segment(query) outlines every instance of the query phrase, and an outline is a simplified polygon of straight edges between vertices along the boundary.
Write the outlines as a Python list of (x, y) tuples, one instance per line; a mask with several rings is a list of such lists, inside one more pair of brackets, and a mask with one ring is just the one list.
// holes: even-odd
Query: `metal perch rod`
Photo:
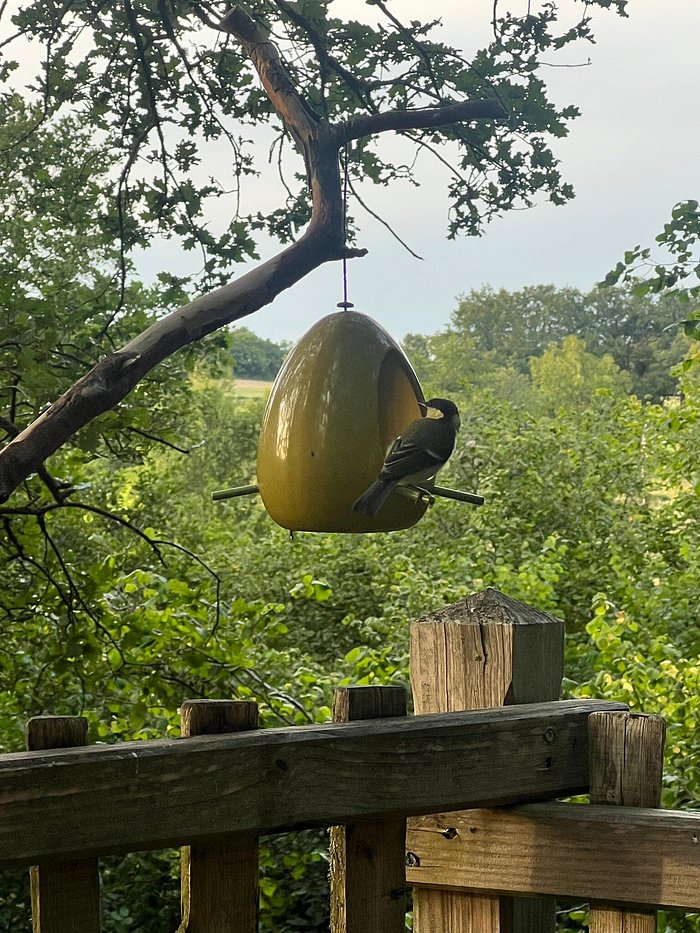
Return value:
[(447, 498), (476, 505), (482, 505), (484, 502), (484, 497), (477, 495), (446, 487), (438, 486), (427, 488), (415, 485), (398, 485), (394, 491), (405, 497), (420, 501), (426, 502), (429, 506), (433, 505), (436, 497), (440, 497)]
[(431, 491), (433, 495), (455, 500), (468, 503), (475, 505), (482, 505), (485, 501), (483, 496), (435, 485)]
[(258, 484), (250, 484), (211, 492), (211, 498), (215, 501), (238, 497), (260, 493)]
[[(435, 497), (442, 497), (481, 506), (484, 502), (484, 497), (440, 486), (435, 486), (430, 490), (415, 486), (397, 487), (397, 491), (418, 499), (426, 497), (431, 505)], [(214, 491), (211, 495), (212, 500), (217, 501), (259, 493), (259, 487), (256, 483)]]

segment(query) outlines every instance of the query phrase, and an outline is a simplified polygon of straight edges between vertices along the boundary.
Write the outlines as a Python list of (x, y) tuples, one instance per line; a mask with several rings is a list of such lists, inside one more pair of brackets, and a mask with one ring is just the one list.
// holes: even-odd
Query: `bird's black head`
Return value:
[(446, 419), (459, 418), (459, 412), (457, 406), (450, 400), (442, 398), (433, 398), (424, 403), (428, 409), (434, 409), (442, 413), (442, 416)]

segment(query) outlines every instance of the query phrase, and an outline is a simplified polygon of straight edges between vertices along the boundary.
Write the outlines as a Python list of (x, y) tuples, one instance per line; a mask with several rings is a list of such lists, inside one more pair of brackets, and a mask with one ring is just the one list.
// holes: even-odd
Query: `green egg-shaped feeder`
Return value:
[(425, 400), (418, 379), (402, 349), (378, 323), (363, 314), (347, 310), (328, 315), (316, 323), (292, 348), (271, 389), (260, 432), (256, 478), (265, 508), (274, 521), (291, 531), (348, 532), (388, 531), (411, 527), (422, 517), (427, 507), (426, 500), (394, 493), (375, 518), (351, 511), (353, 503), (363, 491), (375, 481), (381, 469), (388, 445), (421, 413), (418, 403)]

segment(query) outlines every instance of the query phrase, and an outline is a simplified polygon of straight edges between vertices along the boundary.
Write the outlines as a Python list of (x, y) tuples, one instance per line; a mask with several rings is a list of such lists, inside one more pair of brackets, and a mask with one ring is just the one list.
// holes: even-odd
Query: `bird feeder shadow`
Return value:
[(408, 528), (417, 523), (438, 494), (481, 505), (483, 498), (428, 484), (398, 488), (375, 517), (352, 511), (353, 502), (379, 475), (388, 446), (421, 412), (418, 404), (425, 401), (418, 379), (402, 349), (378, 323), (358, 312), (347, 310), (328, 315), (312, 326), (291, 349), (271, 389), (260, 430), (257, 465), (257, 486), (244, 486), (212, 493), (216, 500), (259, 492), (268, 515), (278, 524), (291, 531), (342, 532), (381, 532)]

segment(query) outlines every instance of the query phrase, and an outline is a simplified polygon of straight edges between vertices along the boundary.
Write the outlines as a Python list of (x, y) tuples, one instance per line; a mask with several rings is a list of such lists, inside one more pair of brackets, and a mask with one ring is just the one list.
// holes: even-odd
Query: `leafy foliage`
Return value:
[[(125, 255), (159, 237), (177, 238), (187, 250), (199, 250), (205, 284), (224, 282), (237, 262), (255, 257), (254, 230), (264, 230), (285, 242), (295, 237), (310, 215), (304, 179), (286, 163), (287, 141), (251, 66), (230, 37), (217, 28), (228, 4), (214, 0), (127, 0), (122, 4), (39, 2), (25, 0), (14, 14), (2, 10), (14, 32), (5, 48), (4, 76), (9, 77), (29, 43), (40, 66), (32, 85), (36, 102), (35, 127), (69, 109), (120, 162), (111, 186), (118, 210), (113, 231)], [(412, 144), (429, 155), (443, 148), (452, 167), (450, 233), (480, 234), (486, 221), (512, 208), (532, 203), (537, 195), (562, 204), (573, 196), (572, 186), (563, 180), (549, 141), (564, 136), (577, 108), (554, 105), (539, 74), (540, 60), (573, 43), (593, 41), (591, 8), (613, 9), (624, 16), (625, 0), (592, 0), (579, 19), (565, 25), (553, 3), (529, 4), (524, 14), (493, 12), (493, 41), (468, 55), (441, 40), (439, 19), (404, 22), (381, 0), (373, 0), (367, 17), (343, 19), (329, 0), (266, 0), (241, 6), (266, 28), (285, 55), (290, 76), (311, 110), (327, 123), (387, 109), (419, 108), (464, 99), (498, 99), (509, 110), (508, 122), (410, 131)], [(270, 123), (274, 133), (274, 158), (279, 157), (288, 196), (285, 204), (267, 214), (242, 212), (242, 189), (247, 177), (258, 171), (248, 127)], [(350, 156), (352, 180), (386, 184), (396, 179), (414, 179), (413, 167), (389, 162), (373, 137), (358, 142)], [(219, 198), (227, 200), (231, 219), (220, 228), (210, 210)], [(226, 146), (227, 168), (213, 179), (206, 167)]]
[(247, 328), (239, 327), (232, 331), (230, 342), (230, 350), (233, 360), (233, 371), (238, 377), (269, 381), (274, 379), (290, 346), (286, 343), (277, 343), (270, 340), (261, 338)]
[[(177, 283), (163, 275), (155, 286), (147, 287), (127, 275), (132, 270), (111, 234), (116, 212), (104, 191), (114, 162), (93, 145), (91, 132), (71, 116), (31, 131), (37, 116), (15, 95), (0, 100), (0, 187), (4, 208), (0, 221), (0, 398), (2, 426), (8, 437), (14, 436), (60, 395), (67, 382), (77, 377), (114, 347), (115, 341), (125, 342), (146, 327), (174, 301), (184, 301), (184, 294)], [(77, 437), (72, 458), (112, 455), (138, 458), (145, 445), (138, 440), (160, 432), (167, 441), (178, 443), (177, 411), (184, 407), (187, 394), (184, 376), (203, 351), (191, 351), (165, 363), (154, 377), (141, 384), (125, 407), (109, 414)], [(66, 148), (81, 154), (81, 159), (65, 159)]]
[(539, 357), (531, 358), (530, 367), (533, 386), (549, 411), (556, 412), (562, 405), (581, 411), (590, 406), (593, 394), (608, 390), (612, 394), (622, 394), (630, 387), (631, 379), (621, 372), (610, 355), (598, 357), (584, 351), (582, 340), (573, 335), (562, 338), (561, 346), (552, 346)]
[(679, 202), (672, 210), (670, 219), (655, 239), (660, 248), (666, 251), (670, 262), (653, 261), (650, 247), (636, 246), (625, 253), (624, 259), (605, 277), (604, 284), (608, 286), (616, 284), (620, 281), (632, 281), (642, 272), (644, 276), (637, 286), (637, 294), (669, 292), (683, 300), (697, 299), (700, 295), (700, 285), (693, 285), (694, 279), (700, 279), (698, 264), (697, 246), (700, 235), (700, 212), (697, 199)]
[[(138, 463), (81, 462), (80, 476), (103, 502), (157, 542), (171, 541), (206, 560), (208, 570), (181, 550), (158, 543), (157, 550), (126, 530), (108, 537), (102, 518), (64, 509), (47, 517), (90, 615), (79, 605), (69, 621), (52, 587), (34, 592), (31, 615), (25, 601), (21, 624), (6, 628), (1, 672), (2, 740), (6, 750), (21, 746), (21, 720), (37, 712), (85, 712), (95, 739), (106, 741), (177, 733), (176, 707), (187, 696), (257, 697), (265, 724), (328, 719), (333, 687), (345, 683), (407, 683), (407, 621), (488, 585), (566, 618), (569, 636), (568, 692), (629, 699), (638, 708), (673, 712), (665, 794), (668, 805), (697, 806), (696, 727), (690, 725), (698, 640), (697, 580), (700, 426), (698, 395), (690, 382), (681, 401), (661, 406), (607, 391), (591, 395), (585, 408), (563, 398), (554, 415), (500, 400), (486, 388), (458, 397), (465, 423), (445, 482), (486, 494), (482, 509), (441, 502), (413, 529), (389, 535), (299, 535), (294, 542), (271, 523), (256, 500), (214, 505), (207, 495), (212, 488), (252, 478), (260, 402), (237, 399), (232, 380), (198, 376), (192, 380), (192, 403), (181, 439), (190, 454), (156, 446)], [(302, 929), (325, 929), (322, 880), (326, 870), (322, 836), (273, 841), (264, 856), (263, 930), (275, 931), (294, 917)], [(131, 900), (133, 887), (172, 891), (172, 859), (110, 867), (107, 904), (111, 931), (162, 929), (166, 895), (147, 907)], [(28, 590), (17, 575), (7, 589), (18, 598)], [(27, 533), (26, 553), (42, 544)], [(18, 574), (16, 561), (5, 567)]]
[[(74, 439), (1, 510), (0, 747), (21, 748), (23, 720), (38, 713), (82, 713), (89, 718), (92, 740), (104, 742), (178, 734), (177, 707), (188, 696), (257, 698), (264, 724), (326, 721), (335, 685), (407, 682), (407, 621), (488, 585), (564, 617), (568, 626), (568, 694), (626, 699), (636, 708), (663, 711), (670, 721), (665, 803), (698, 807), (697, 705), (700, 397), (694, 372), (669, 373), (688, 348), (669, 323), (693, 319), (697, 203), (679, 205), (658, 243), (671, 249), (674, 266), (654, 266), (651, 280), (587, 294), (543, 286), (511, 294), (485, 289), (464, 297), (443, 334), (409, 337), (407, 347), (431, 391), (456, 397), (465, 423), (445, 481), (487, 495), (481, 510), (441, 502), (412, 530), (384, 536), (289, 536), (271, 524), (257, 500), (212, 505), (210, 489), (253, 479), (261, 403), (236, 397), (225, 339), (170, 359), (121, 406)], [(246, 138), (251, 123), (279, 126), (246, 58), (215, 27), (225, 6), (212, 0), (69, 4), (24, 2), (13, 18), (18, 41), (42, 46), (42, 70), (27, 103), (8, 84), (0, 96), (0, 370), (1, 426), (9, 439), (95, 360), (185, 299), (183, 279), (164, 277), (149, 288), (134, 280), (130, 257), (160, 235), (201, 251), (203, 282), (214, 285), (255, 252), (253, 234), (263, 230), (289, 241), (309, 218), (305, 182), (282, 164), (289, 201), (274, 212), (244, 215), (237, 200), (241, 183), (258, 169)], [(408, 133), (420, 151), (441, 151), (453, 164), (451, 232), (481, 233), (489, 218), (543, 196), (559, 204), (572, 196), (549, 147), (576, 115), (575, 108), (554, 106), (538, 73), (540, 56), (593, 36), (589, 16), (565, 27), (552, 4), (528, 5), (527, 15), (494, 14), (494, 41), (468, 56), (440, 42), (437, 22), (402, 24), (382, 0), (371, 3), (372, 21), (341, 20), (325, 0), (247, 4), (252, 15), (269, 27), (310, 107), (325, 121), (464, 98), (499, 98), (511, 112), (508, 122)], [(262, 929), (326, 929), (324, 837), (319, 833), (270, 841), (263, 854)], [(163, 854), (109, 861), (105, 867), (106, 928), (113, 933), (155, 933), (176, 924), (175, 857)], [(374, 139), (364, 139), (349, 154), (352, 181), (417, 180), (412, 168), (388, 162)], [(27, 928), (26, 878), (13, 874), (0, 910), (0, 927)], [(213, 181), (204, 169), (211, 148), (227, 141), (231, 172)], [(232, 221), (218, 228), (209, 209), (219, 197), (230, 197)], [(632, 250), (608, 285), (650, 256)], [(667, 916), (668, 930), (698, 930), (698, 921)], [(278, 134), (273, 153), (286, 158), (287, 140)], [(624, 13), (623, 1), (587, 4)], [(581, 912), (569, 915), (567, 930), (583, 928)], [(12, 77), (13, 62), (5, 58), (2, 78)]]
[[(0, 654), (0, 741), (5, 751), (22, 747), (22, 721), (41, 712), (87, 714), (93, 740), (108, 742), (178, 733), (177, 706), (189, 696), (257, 698), (265, 724), (313, 722), (329, 718), (333, 687), (345, 683), (407, 683), (407, 621), (489, 585), (567, 619), (569, 693), (627, 698), (645, 710), (665, 707), (674, 720), (668, 754), (666, 800), (673, 805), (698, 806), (695, 728), (688, 719), (694, 704), (699, 623), (697, 608), (700, 410), (697, 382), (685, 373), (677, 398), (654, 404), (630, 395), (613, 364), (572, 338), (519, 356), (494, 342), (487, 354), (465, 324), (465, 332), (415, 341), (433, 354), (416, 355), (435, 391), (455, 394), (465, 423), (445, 481), (487, 495), (481, 510), (441, 502), (412, 530), (383, 536), (298, 536), (295, 541), (271, 524), (257, 500), (214, 506), (210, 489), (253, 479), (261, 403), (237, 398), (231, 378), (200, 362), (169, 370), (167, 382), (149, 384), (87, 445), (65, 448), (52, 462), (52, 473), (31, 479), (19, 508), (2, 510), (3, 650)], [(303, 929), (325, 929), (324, 838), (318, 835), (272, 841), (264, 856), (262, 929), (270, 933), (293, 920)], [(173, 857), (167, 854), (109, 862), (106, 873), (106, 928), (114, 933), (161, 931), (177, 911)], [(8, 930), (26, 927), (25, 879), (14, 875), (0, 917)], [(52, 300), (66, 302), (90, 283), (88, 266), (60, 292), (48, 273), (26, 289), (53, 288)], [(172, 444), (154, 444), (127, 429), (147, 407)], [(24, 352), (59, 356), (57, 339), (40, 349), (46, 328), (18, 330)], [(543, 300), (523, 340), (556, 327)], [(581, 394), (561, 388), (572, 367), (581, 363)], [(73, 494), (62, 501), (52, 475), (70, 477)], [(668, 917), (669, 929), (692, 930), (692, 921)], [(76, 314), (73, 326), (94, 334), (90, 318)], [(41, 395), (28, 377), (23, 398)]]
[[(673, 207), (670, 219), (655, 239), (656, 244), (654, 256), (651, 247), (636, 246), (625, 252), (624, 257), (606, 276), (601, 284), (607, 287), (622, 282), (633, 282), (633, 293), (642, 296), (649, 294), (661, 295), (673, 298), (678, 306), (678, 312), (673, 322), (681, 328), (686, 337), (696, 341), (700, 339), (700, 213), (698, 201), (693, 199), (680, 202)], [(697, 344), (684, 364), (688, 370), (698, 358)]]
[[(665, 795), (669, 805), (697, 805), (698, 771), (693, 765), (695, 737), (680, 709), (692, 699), (698, 643), (697, 580), (700, 426), (697, 386), (686, 375), (681, 396), (666, 404), (650, 404), (613, 387), (595, 389), (594, 370), (586, 370), (584, 397), (558, 392), (557, 406), (540, 404), (525, 373), (526, 392), (520, 400), (503, 400), (493, 388), (472, 385), (472, 360), (455, 357), (448, 370), (465, 422), (445, 481), (487, 495), (480, 510), (441, 502), (415, 528), (389, 536), (301, 535), (293, 542), (270, 522), (256, 499), (214, 506), (209, 490), (253, 478), (261, 402), (237, 399), (232, 379), (195, 372), (188, 379), (188, 415), (179, 428), (180, 451), (160, 444), (122, 461), (63, 452), (55, 467), (62, 473), (69, 464), (75, 482), (88, 487), (101, 508), (127, 523), (111, 534), (112, 519), (85, 509), (60, 507), (37, 516), (13, 516), (14, 551), (3, 561), (5, 620), (0, 680), (0, 738), (6, 750), (21, 747), (21, 721), (42, 712), (87, 714), (93, 738), (104, 742), (177, 733), (176, 708), (186, 696), (252, 697), (261, 701), (263, 723), (306, 722), (329, 718), (332, 689), (342, 683), (407, 683), (407, 621), (489, 585), (566, 618), (569, 632), (568, 689), (572, 694), (630, 698), (639, 708), (674, 710)], [(264, 857), (263, 929), (272, 931), (293, 914), (304, 929), (324, 929), (324, 840), (318, 836), (293, 842), (274, 841)], [(160, 856), (111, 865), (106, 878), (108, 930), (159, 930), (175, 907), (172, 858)], [(21, 880), (3, 910), (20, 929), (26, 909)], [(173, 894), (136, 903), (129, 892), (146, 887)], [(589, 356), (576, 341), (563, 342), (577, 358)]]
[[(655, 402), (677, 392), (677, 381), (669, 371), (686, 357), (688, 342), (671, 326), (678, 318), (680, 306), (676, 298), (638, 295), (633, 287), (597, 288), (587, 293), (571, 288), (536, 286), (513, 292), (485, 287), (463, 296), (446, 329), (432, 336), (408, 335), (403, 343), (427, 381), (437, 380), (444, 389), (459, 390), (465, 377), (470, 384), (490, 387), (509, 400), (524, 400), (526, 382), (522, 379), (540, 365), (535, 360), (570, 336), (579, 337), (584, 351), (597, 357), (611, 356), (618, 368), (629, 374), (632, 389), (641, 399), (649, 395)], [(604, 386), (593, 379), (588, 385)]]
[[(5, 209), (0, 220), (0, 425), (7, 440), (14, 437), (60, 394), (63, 386), (113, 347), (114, 338), (125, 341), (153, 321), (171, 301), (183, 299), (179, 286), (165, 277), (149, 288), (127, 276), (130, 267), (109, 232), (115, 210), (103, 190), (112, 164), (92, 144), (90, 132), (71, 116), (33, 129), (36, 117), (16, 95), (1, 99), (0, 191)], [(188, 408), (191, 392), (187, 374), (217, 346), (211, 342), (167, 361), (155, 377), (143, 382), (122, 407), (91, 423), (50, 465), (28, 480), (9, 506), (0, 508), (0, 555), (5, 566), (0, 608), (10, 641), (24, 656), (23, 644), (46, 632), (44, 659), (56, 659), (56, 675), (75, 684), (71, 673), (76, 656), (82, 655), (98, 666), (103, 661), (101, 636), (115, 650), (112, 635), (102, 627), (98, 605), (108, 587), (119, 554), (122, 568), (133, 568), (142, 547), (160, 548), (128, 521), (123, 511), (110, 511), (109, 496), (101, 496), (99, 478), (127, 463), (139, 463), (154, 442), (182, 446), (182, 412)], [(28, 689), (32, 679), (15, 681), (15, 695)], [(100, 554), (105, 563), (85, 570), (93, 554)], [(66, 147), (82, 155), (79, 159), (65, 159)], [(34, 683), (40, 697), (42, 672)]]

